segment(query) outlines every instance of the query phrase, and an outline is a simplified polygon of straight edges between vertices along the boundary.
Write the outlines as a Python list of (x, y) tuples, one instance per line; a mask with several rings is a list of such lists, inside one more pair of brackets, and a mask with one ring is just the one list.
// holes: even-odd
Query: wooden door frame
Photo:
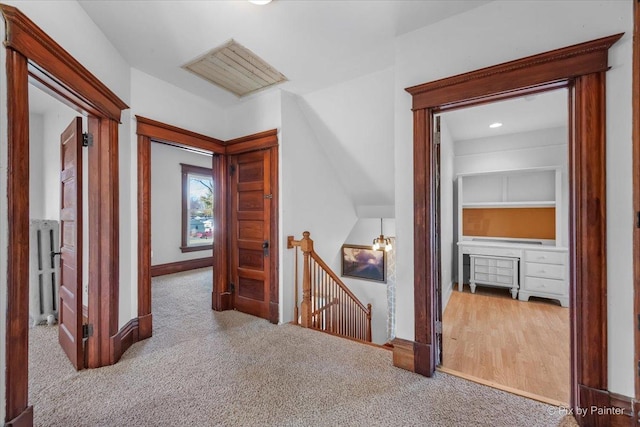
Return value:
[[(633, 229), (633, 253), (634, 285), (634, 323), (636, 323), (635, 332), (635, 362), (640, 369), (640, 0), (635, 0), (634, 5), (633, 62), (633, 85), (632, 94), (633, 114), (632, 121), (633, 143), (633, 202), (635, 215)], [(636, 372), (635, 379), (635, 397), (636, 401), (640, 401), (640, 372)], [(640, 403), (635, 411), (640, 419)]]
[[(436, 282), (433, 272), (439, 267), (435, 241), (434, 182), (432, 133), (434, 113), (563, 87), (569, 88), (569, 193), (570, 202), (569, 237), (572, 365), (571, 380), (571, 407), (608, 407), (610, 402), (607, 384), (606, 237), (605, 120), (605, 74), (608, 69), (608, 50), (623, 34), (611, 36), (408, 88), (413, 100), (414, 146), (414, 269), (415, 339), (413, 346), (414, 369), (418, 373), (431, 377), (435, 369), (435, 314)], [(579, 418), (580, 423), (599, 425), (594, 415)]]
[[(226, 142), (226, 156), (248, 153), (254, 151), (271, 150), (270, 163), (270, 176), (272, 200), (271, 206), (270, 219), (271, 234), (270, 239), (270, 253), (269, 260), (270, 264), (269, 311), (269, 316), (268, 320), (272, 323), (277, 324), (279, 320), (279, 244), (278, 240), (279, 234), (279, 182), (278, 178), (279, 174), (278, 145), (277, 129), (270, 130), (230, 140)], [(228, 207), (227, 213), (229, 219), (231, 216), (230, 209), (232, 201), (228, 200)], [(229, 256), (227, 269), (231, 270), (231, 259)], [(233, 296), (229, 294), (229, 304), (232, 304), (231, 297)], [(229, 191), (228, 199), (231, 197), (231, 192)]]
[[(138, 332), (138, 339), (142, 340), (152, 336), (151, 273), (151, 142), (157, 142), (213, 154), (214, 193), (220, 196), (214, 204), (214, 248), (213, 252), (214, 264), (214, 285), (212, 293), (212, 308), (216, 310), (223, 310), (229, 308), (222, 305), (220, 295), (226, 291), (226, 281), (219, 277), (215, 269), (217, 265), (226, 264), (226, 251), (215, 250), (219, 242), (224, 242), (226, 237), (222, 232), (226, 227), (226, 218), (224, 214), (224, 192), (219, 186), (220, 182), (224, 182), (226, 178), (225, 168), (225, 146), (223, 141), (136, 115), (138, 142), (137, 158), (138, 174)], [(223, 243), (220, 247), (227, 247)]]
[[(214, 153), (212, 168), (214, 180), (214, 193), (220, 195), (214, 206), (214, 235), (213, 268), (214, 274), (212, 296), (212, 309), (218, 311), (228, 310), (232, 308), (232, 295), (228, 288), (229, 281), (228, 230), (229, 201), (228, 196), (228, 155), (267, 149), (273, 149), (271, 175), (273, 188), (272, 219), (273, 251), (270, 293), (270, 321), (277, 324), (279, 317), (278, 303), (279, 297), (278, 269), (279, 265), (278, 246), (278, 157), (277, 153), (278, 141), (276, 129), (266, 131), (227, 141), (223, 141), (136, 115), (138, 142), (137, 159), (138, 177), (138, 339), (142, 340), (152, 336), (151, 275), (151, 142), (155, 141), (186, 148)], [(217, 245), (225, 250), (216, 250)]]
[(89, 249), (89, 320), (94, 326), (94, 336), (87, 341), (88, 367), (107, 366), (114, 359), (111, 338), (118, 333), (118, 282), (119, 278), (118, 245), (119, 224), (118, 197), (118, 126), (122, 111), (128, 106), (42, 30), (16, 8), (0, 4), (0, 10), (5, 22), (5, 36), (7, 85), (8, 143), (8, 247), (6, 348), (11, 350), (6, 353), (6, 409), (5, 420), (8, 425), (32, 425), (33, 419), (32, 407), (28, 406), (28, 361), (29, 235), (29, 198), (24, 189), (29, 180), (29, 128), (28, 83), (33, 84), (77, 111), (89, 116), (89, 130), (94, 136), (93, 146), (89, 148), (89, 233), (91, 237)]

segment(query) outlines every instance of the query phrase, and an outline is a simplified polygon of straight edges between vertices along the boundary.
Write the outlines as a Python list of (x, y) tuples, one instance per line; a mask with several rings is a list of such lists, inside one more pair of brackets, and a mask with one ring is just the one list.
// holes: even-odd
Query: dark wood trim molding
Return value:
[[(633, 87), (632, 91), (633, 115), (632, 119), (633, 135), (633, 197), (634, 211), (636, 216), (635, 221), (640, 221), (640, 179), (640, 0), (634, 1), (634, 23), (633, 46)], [(640, 228), (635, 223), (633, 226), (634, 268), (634, 310), (636, 322), (640, 322)], [(640, 328), (635, 327), (635, 363), (640, 363)], [(636, 399), (640, 401), (640, 375), (635, 375), (635, 391)]]
[[(271, 249), (272, 257), (270, 271), (271, 275), (270, 280), (269, 322), (277, 324), (279, 320), (279, 260), (278, 227), (279, 221), (278, 217), (279, 213), (279, 183), (278, 178), (279, 174), (278, 145), (270, 147), (271, 153), (270, 176), (272, 199), (270, 216), (271, 220), (270, 228), (271, 230)], [(276, 142), (277, 145), (277, 136), (275, 136)]]
[(262, 132), (226, 141), (225, 154), (230, 155), (253, 151), (259, 149), (263, 149), (278, 146), (277, 129), (273, 129)]
[(433, 199), (435, 192), (435, 172), (433, 163), (432, 118), (434, 113), (446, 109), (475, 104), (564, 86), (569, 89), (570, 129), (569, 153), (570, 187), (570, 279), (571, 293), (572, 389), (571, 406), (584, 408), (608, 404), (607, 379), (606, 246), (605, 130), (605, 73), (607, 69), (608, 50), (623, 34), (612, 36), (428, 83), (406, 89), (413, 95), (414, 127), (414, 266), (415, 320), (414, 371), (426, 375), (432, 375), (435, 369), (436, 353), (435, 312), (437, 308), (435, 299), (437, 280), (434, 273), (439, 267), (436, 237), (436, 214)]
[(151, 337), (152, 331), (151, 300), (151, 179), (151, 144), (149, 136), (138, 135), (137, 154), (138, 186), (138, 316), (140, 324), (139, 333), (139, 339), (142, 340)]
[(28, 408), (28, 366), (25, 362), (28, 358), (29, 272), (29, 197), (24, 190), (29, 181), (29, 122), (28, 101), (24, 95), (28, 93), (27, 70), (27, 58), (15, 50), (7, 50), (6, 64), (7, 80), (7, 102), (9, 120), (8, 135), (8, 157), (9, 169), (7, 186), (8, 198), (8, 239), (7, 298), (6, 363), (6, 422), (20, 417)]
[(213, 257), (207, 257), (205, 258), (200, 258), (156, 265), (151, 266), (151, 277), (155, 277), (170, 274), (187, 271), (201, 268), (213, 266)]
[(130, 347), (134, 344), (139, 341), (139, 323), (138, 318), (132, 319), (119, 330), (117, 334), (111, 337), (111, 343), (113, 359), (112, 364), (116, 363), (126, 351)]
[[(63, 91), (73, 98), (72, 102), (78, 106), (85, 106), (90, 108), (89, 113), (98, 116), (120, 121), (121, 111), (129, 107), (55, 41), (16, 8), (8, 5), (0, 5), (7, 27), (4, 44), (6, 48), (23, 53), (31, 61), (38, 65), (43, 74), (54, 81), (53, 85), (64, 88)], [(79, 102), (82, 98), (85, 102)]]
[(8, 421), (5, 425), (5, 427), (29, 427), (33, 426), (33, 406), (28, 406), (23, 412), (16, 417)]
[(555, 82), (593, 73), (603, 72), (608, 69), (608, 49), (623, 35), (622, 33), (524, 58), (435, 81), (411, 87), (406, 89), (413, 97), (413, 110), (437, 107), (444, 108), (450, 103), (455, 103), (457, 107), (475, 101), (476, 98), (493, 97), (499, 94), (506, 98), (513, 97), (512, 91), (524, 88), (534, 88), (539, 85), (547, 85)]
[(214, 194), (221, 195), (216, 200), (214, 204), (214, 241), (216, 247), (225, 250), (214, 250), (213, 270), (214, 282), (211, 305), (213, 310), (220, 311), (232, 309), (232, 296), (228, 286), (229, 280), (228, 276), (229, 268), (228, 264), (229, 260), (228, 253), (229, 242), (228, 235), (228, 187), (229, 183), (228, 172), (228, 160), (226, 155), (213, 156), (212, 163), (212, 168), (214, 179)]
[(225, 151), (224, 142), (215, 138), (210, 137), (177, 127), (136, 115), (137, 127), (137, 134), (146, 136), (155, 141), (169, 144), (182, 146), (186, 148), (191, 148), (219, 154), (223, 154)]
[(609, 396), (609, 408), (615, 408), (610, 418), (610, 425), (613, 427), (628, 427), (637, 426), (640, 421), (640, 402), (634, 400), (626, 396), (610, 393)]
[(407, 340), (398, 338), (394, 338), (391, 342), (393, 355), (393, 365), (400, 368), (413, 372), (415, 372), (414, 341)]
[(110, 339), (118, 330), (119, 288), (119, 208), (118, 155), (118, 121), (90, 116), (88, 120), (89, 131), (94, 137), (93, 146), (89, 147), (89, 236), (89, 270), (90, 274), (89, 289), (89, 321), (94, 327), (94, 335), (87, 340), (88, 368), (95, 368), (112, 364), (113, 356), (111, 352)]
[[(136, 115), (138, 143), (138, 298), (139, 340), (152, 337), (151, 275), (151, 142), (159, 142), (204, 152), (213, 153), (213, 161), (214, 194), (220, 195), (214, 205), (214, 240), (217, 246), (226, 248), (226, 213), (220, 211), (226, 207), (226, 165), (224, 153), (225, 149), (223, 141)], [(214, 277), (214, 284), (212, 294), (212, 309), (217, 310), (225, 310), (231, 308), (230, 302), (221, 303), (229, 299), (223, 296), (227, 291), (226, 262), (226, 250), (218, 250), (213, 249)], [(217, 269), (224, 264), (225, 268)]]
[(6, 363), (6, 423), (19, 417), (29, 426), (32, 422), (32, 411), (28, 410), (28, 370), (24, 361), (28, 359), (28, 289), (29, 201), (23, 190), (29, 174), (28, 137), (29, 130), (28, 109), (28, 79), (36, 83), (48, 93), (89, 116), (89, 130), (94, 133), (94, 146), (89, 148), (89, 194), (95, 195), (89, 199), (91, 245), (89, 250), (90, 264), (89, 321), (94, 324), (94, 335), (87, 342), (88, 367), (95, 367), (110, 364), (109, 339), (117, 329), (118, 313), (118, 179), (117, 157), (118, 137), (118, 125), (122, 110), (129, 107), (67, 52), (16, 8), (0, 3), (0, 10), (6, 23), (4, 44), (7, 52), (8, 152), (8, 212), (9, 226), (7, 324), (6, 344), (8, 349)]

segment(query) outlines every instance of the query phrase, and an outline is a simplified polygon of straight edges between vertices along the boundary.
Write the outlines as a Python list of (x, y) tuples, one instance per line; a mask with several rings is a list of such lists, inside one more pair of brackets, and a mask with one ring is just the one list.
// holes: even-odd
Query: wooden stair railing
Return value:
[[(364, 305), (347, 287), (317, 254), (313, 248), (313, 242), (308, 231), (304, 231), (302, 240), (294, 240), (293, 236), (287, 236), (287, 249), (296, 248), (294, 265), (295, 270), (294, 275), (294, 318), (296, 323), (302, 326), (361, 341), (371, 342), (371, 304)], [(302, 299), (299, 298), (298, 246), (303, 253), (302, 290)]]

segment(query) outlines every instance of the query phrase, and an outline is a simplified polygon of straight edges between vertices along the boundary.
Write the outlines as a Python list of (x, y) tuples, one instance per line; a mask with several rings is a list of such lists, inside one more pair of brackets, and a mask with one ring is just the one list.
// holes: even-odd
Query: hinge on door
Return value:
[(273, 197), (273, 195), (271, 194), (265, 194), (264, 197), (264, 199), (272, 199)]
[(235, 284), (233, 283), (229, 283), (229, 291), (230, 293), (234, 293), (235, 291)]
[(442, 321), (436, 321), (435, 324), (435, 328), (436, 334), (442, 334)]
[(83, 339), (87, 339), (88, 337), (93, 336), (93, 325), (91, 324), (84, 324), (83, 323), (82, 328)]
[(83, 133), (82, 136), (82, 143), (83, 147), (86, 147), (93, 146), (93, 135), (90, 133)]
[(439, 145), (441, 141), (441, 131), (440, 120), (440, 116), (435, 117), (434, 135), (433, 140), (435, 145)]
[(232, 176), (234, 174), (236, 169), (236, 165), (235, 164), (231, 164), (229, 167), (229, 172)]
[(640, 211), (638, 211), (637, 214), (637, 220), (636, 227), (639, 228), (640, 228)]

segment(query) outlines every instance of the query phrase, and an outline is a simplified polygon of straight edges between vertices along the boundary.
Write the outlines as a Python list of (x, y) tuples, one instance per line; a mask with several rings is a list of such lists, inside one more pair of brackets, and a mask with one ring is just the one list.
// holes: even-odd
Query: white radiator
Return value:
[(30, 327), (46, 322), (49, 315), (53, 315), (57, 318), (59, 299), (58, 295), (59, 275), (59, 266), (60, 260), (59, 256), (52, 257), (51, 253), (59, 251), (59, 222), (54, 220), (41, 220), (31, 219), (30, 224), (30, 249), (29, 298), (30, 302), (29, 309), (30, 319), (29, 323)]

